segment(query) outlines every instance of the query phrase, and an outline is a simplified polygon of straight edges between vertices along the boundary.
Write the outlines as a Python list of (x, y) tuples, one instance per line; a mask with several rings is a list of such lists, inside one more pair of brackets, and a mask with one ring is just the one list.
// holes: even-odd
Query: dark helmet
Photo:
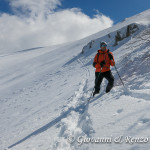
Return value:
[(101, 42), (100, 45), (101, 48), (103, 44), (104, 45), (107, 47), (107, 43), (105, 42)]

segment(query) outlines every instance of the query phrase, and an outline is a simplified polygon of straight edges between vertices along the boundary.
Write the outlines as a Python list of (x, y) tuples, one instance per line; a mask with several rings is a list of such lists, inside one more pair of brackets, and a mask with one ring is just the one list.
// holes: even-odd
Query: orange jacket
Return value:
[[(100, 72), (100, 69), (101, 71), (101, 72), (105, 72), (110, 70), (110, 65), (113, 66), (115, 65), (114, 56), (112, 61), (111, 59), (110, 61), (108, 54), (109, 53), (113, 56), (112, 52), (108, 52), (108, 49), (104, 50), (106, 51), (98, 50), (98, 52), (95, 57), (94, 60), (93, 64), (96, 64), (94, 66), (96, 69), (95, 73), (96, 72)], [(107, 63), (103, 66), (102, 71), (101, 69), (100, 63), (105, 60), (105, 63)]]

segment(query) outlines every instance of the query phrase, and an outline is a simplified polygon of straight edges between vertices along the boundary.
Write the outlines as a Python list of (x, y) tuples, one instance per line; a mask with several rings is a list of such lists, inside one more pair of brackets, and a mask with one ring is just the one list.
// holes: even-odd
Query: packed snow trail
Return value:
[(89, 136), (93, 133), (93, 129), (92, 129), (90, 116), (88, 113), (88, 109), (87, 96), (83, 94), (84, 89), (86, 86), (85, 80), (83, 80), (80, 85), (80, 87), (78, 91), (76, 91), (74, 96), (72, 100), (67, 106), (68, 106), (66, 109), (72, 110), (68, 115), (67, 117), (61, 120), (60, 127), (60, 132), (57, 137), (61, 137), (65, 139), (64, 140), (58, 143), (58, 141), (55, 142), (53, 146), (53, 149), (60, 149), (65, 147), (65, 149), (78, 149), (78, 144), (70, 141), (70, 144), (67, 139), (68, 138), (72, 137), (75, 139), (80, 136), (82, 135), (83, 136), (87, 135)]
[(58, 135), (61, 139), (59, 142), (59, 140), (55, 141), (53, 145), (52, 144), (52, 149), (64, 149), (64, 148), (68, 150), (85, 149), (88, 149), (87, 145), (81, 148), (75, 140), (80, 136), (84, 136), (91, 137), (94, 132), (94, 131), (92, 127), (92, 122), (90, 116), (88, 112), (89, 102), (88, 103), (89, 94), (88, 89), (87, 82), (88, 84), (88, 78), (90, 77), (90, 73), (89, 69), (85, 66), (82, 60), (82, 55), (80, 54), (78, 59), (76, 60), (81, 64), (81, 68), (83, 68), (85, 75), (84, 79), (80, 83), (78, 91), (76, 91), (72, 99), (67, 105), (64, 111), (68, 110), (71, 112), (65, 117), (67, 118), (62, 119), (60, 125), (60, 131)]

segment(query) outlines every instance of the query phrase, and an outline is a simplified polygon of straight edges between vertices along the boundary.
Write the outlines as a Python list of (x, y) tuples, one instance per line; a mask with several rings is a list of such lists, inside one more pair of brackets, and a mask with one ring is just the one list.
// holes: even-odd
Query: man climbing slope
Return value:
[(112, 74), (110, 69), (110, 65), (112, 66), (116, 65), (115, 64), (114, 58), (112, 52), (109, 52), (108, 48), (107, 50), (107, 43), (105, 42), (101, 42), (100, 44), (100, 48), (102, 49), (98, 50), (98, 51), (94, 59), (93, 65), (96, 69), (95, 74), (95, 87), (94, 87), (95, 89), (93, 93), (93, 97), (96, 94), (98, 94), (100, 90), (100, 86), (104, 77), (105, 78), (109, 81), (108, 82), (106, 89), (106, 93), (108, 93), (112, 88), (114, 84), (114, 78)]

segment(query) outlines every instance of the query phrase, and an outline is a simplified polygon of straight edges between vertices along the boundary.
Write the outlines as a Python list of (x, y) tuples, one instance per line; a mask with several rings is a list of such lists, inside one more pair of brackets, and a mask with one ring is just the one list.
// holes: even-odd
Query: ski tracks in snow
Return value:
[[(69, 111), (68, 116), (67, 114), (66, 118), (63, 118), (59, 124), (60, 128), (60, 131), (58, 137), (60, 137), (60, 139), (58, 139), (53, 143), (52, 148), (53, 150), (64, 149), (68, 150), (85, 149), (87, 150), (89, 146), (85, 145), (81, 147), (78, 142), (78, 138), (82, 137), (82, 136), (86, 137), (90, 137), (94, 131), (92, 127), (92, 122), (90, 116), (89, 112), (88, 114), (88, 109), (89, 105), (88, 100), (90, 93), (87, 93), (87, 89), (88, 77), (90, 76), (90, 72), (88, 68), (87, 67), (83, 67), (83, 68), (85, 71), (85, 76), (79, 84), (79, 88), (74, 94), (70, 101), (65, 107), (63, 111)], [(78, 61), (81, 65), (82, 66), (84, 65), (80, 59), (78, 59)]]

